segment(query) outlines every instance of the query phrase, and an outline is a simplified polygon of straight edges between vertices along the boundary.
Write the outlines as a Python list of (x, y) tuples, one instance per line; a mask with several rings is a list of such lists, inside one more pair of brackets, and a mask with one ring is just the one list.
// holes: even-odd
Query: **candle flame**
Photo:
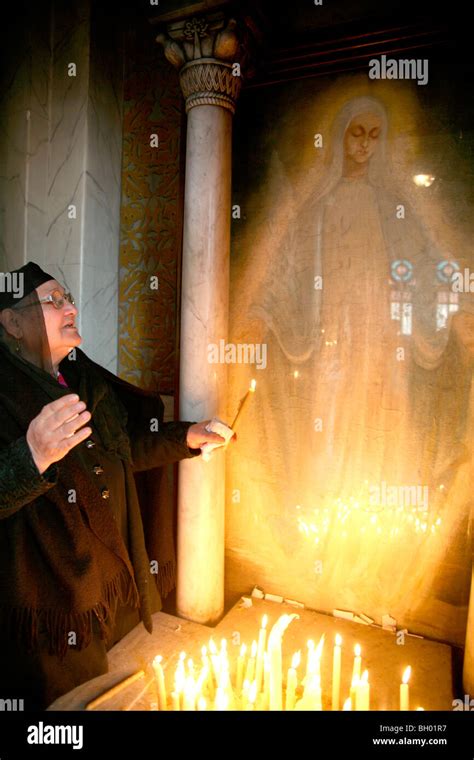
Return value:
[(247, 647), (245, 643), (244, 642), (241, 646), (240, 651), (240, 656), (243, 657), (245, 656)]
[(179, 659), (183, 662), (186, 657), (186, 653), (183, 651), (182, 651), (179, 656)]
[(426, 710), (422, 707), (418, 707), (417, 709), (416, 707), (416, 711), (424, 711)]
[(252, 642), (251, 651), (251, 657), (254, 658), (256, 657), (257, 651), (257, 643), (255, 640)]
[(308, 650), (313, 651), (315, 646), (314, 643), (314, 641), (310, 639), (310, 640), (307, 641), (307, 646)]
[(360, 680), (357, 676), (354, 676), (351, 683), (351, 688), (356, 688)]
[(224, 637), (221, 641), (221, 649), (224, 653), (227, 649), (227, 641)]
[(251, 393), (255, 392), (256, 386), (256, 380), (252, 378), (249, 389)]
[(343, 707), (343, 711), (351, 711), (352, 709), (352, 703), (351, 698), (347, 698), (344, 703)]
[(206, 700), (204, 697), (200, 696), (198, 700), (198, 710), (202, 711), (206, 710)]
[(162, 662), (163, 658), (161, 655), (156, 655), (153, 661), (153, 664), (160, 664)]
[(342, 643), (342, 636), (341, 638), (340, 634), (336, 634), (335, 641), (336, 646), (340, 647)]
[(316, 649), (316, 655), (318, 659), (321, 658), (323, 648), (325, 639), (325, 634), (323, 633)]
[(206, 657), (207, 653), (207, 647), (204, 645), (201, 649), (202, 656), (205, 657)]
[(361, 655), (361, 648), (359, 644), (356, 644), (354, 650), (355, 656), (360, 657)]
[(369, 678), (368, 670), (365, 670), (362, 675), (361, 680), (360, 678), (361, 683), (368, 683), (368, 676)]
[(293, 374), (293, 375), (296, 380), (299, 376), (299, 374), (298, 370), (295, 370)]
[(292, 659), (291, 666), (294, 670), (295, 669), (299, 666), (301, 659), (301, 652), (299, 651), (295, 653), (294, 652)]
[(262, 619), (261, 627), (264, 629), (266, 628), (268, 621), (268, 616), (266, 613), (262, 618)]
[(411, 672), (411, 666), (409, 666), (405, 669), (402, 680), (404, 684), (407, 684), (410, 678)]
[(217, 648), (212, 638), (210, 638), (209, 643), (209, 649), (212, 655), (216, 655), (217, 653)]

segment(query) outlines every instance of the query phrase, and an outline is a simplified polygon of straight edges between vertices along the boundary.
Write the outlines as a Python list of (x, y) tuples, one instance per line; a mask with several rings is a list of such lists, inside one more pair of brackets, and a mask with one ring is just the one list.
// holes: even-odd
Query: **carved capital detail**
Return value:
[(233, 18), (227, 18), (222, 11), (193, 17), (170, 24), (156, 37), (156, 41), (163, 45), (165, 57), (180, 71), (181, 86), (186, 102), (186, 112), (198, 105), (217, 105), (234, 112), (242, 84), (242, 78), (247, 72), (251, 72), (250, 53), (252, 46), (249, 30), (244, 23)]
[(186, 109), (187, 113), (192, 107), (200, 105), (217, 105), (229, 109), (233, 114), (241, 87), (241, 77), (232, 75), (233, 65), (211, 58), (191, 61), (183, 66), (180, 72), (181, 87), (186, 101)]

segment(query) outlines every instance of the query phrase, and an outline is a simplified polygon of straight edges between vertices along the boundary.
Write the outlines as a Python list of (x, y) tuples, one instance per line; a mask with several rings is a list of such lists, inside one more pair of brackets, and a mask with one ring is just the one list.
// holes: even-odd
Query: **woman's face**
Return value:
[(344, 137), (344, 152), (345, 158), (358, 164), (363, 164), (368, 161), (374, 153), (377, 146), (382, 124), (380, 117), (369, 112), (359, 114), (352, 119), (346, 130)]
[[(78, 312), (77, 308), (66, 300), (61, 310), (56, 308), (50, 303), (42, 304), (43, 313), (50, 351), (54, 363), (61, 361), (69, 352), (73, 348), (79, 346), (82, 341), (82, 339), (75, 325), (75, 323)], [(43, 284), (36, 289), (40, 299), (49, 295), (55, 292), (62, 296), (64, 293), (64, 288), (54, 279)]]

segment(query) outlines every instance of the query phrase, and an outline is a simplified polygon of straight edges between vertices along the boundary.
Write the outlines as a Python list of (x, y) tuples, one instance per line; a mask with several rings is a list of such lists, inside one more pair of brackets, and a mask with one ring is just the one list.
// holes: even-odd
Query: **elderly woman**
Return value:
[(10, 274), (24, 287), (20, 301), (14, 293), (0, 293), (0, 699), (23, 698), (25, 709), (43, 709), (55, 699), (81, 683), (107, 671), (107, 648), (141, 619), (148, 631), (152, 630), (151, 614), (161, 607), (156, 578), (157, 557), (147, 552), (144, 525), (151, 525), (160, 505), (147, 505), (148, 519), (138, 498), (134, 474), (198, 455), (204, 442), (221, 443), (223, 438), (205, 430), (206, 423), (177, 422), (163, 423), (162, 400), (125, 383), (89, 359), (79, 348), (81, 338), (76, 326), (77, 309), (72, 298), (54, 278), (32, 262)]

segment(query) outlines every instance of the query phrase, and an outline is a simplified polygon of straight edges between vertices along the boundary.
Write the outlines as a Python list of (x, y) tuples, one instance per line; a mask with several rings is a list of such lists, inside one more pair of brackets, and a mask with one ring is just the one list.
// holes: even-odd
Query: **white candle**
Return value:
[(240, 695), (242, 688), (244, 672), (244, 668), (246, 651), (246, 646), (244, 642), (241, 647), (239, 656), (237, 660), (236, 686), (236, 691), (237, 695)]
[(317, 647), (314, 654), (314, 658), (315, 662), (314, 667), (314, 671), (315, 675), (321, 678), (321, 660), (325, 639), (325, 633), (321, 637)]
[(298, 650), (292, 657), (291, 667), (288, 669), (286, 686), (285, 705), (285, 710), (293, 710), (296, 702), (297, 674), (297, 667), (300, 665), (301, 654)]
[(264, 705), (263, 709), (268, 710), (270, 703), (270, 670), (269, 657), (268, 652), (264, 652), (263, 657), (263, 689)]
[(189, 676), (186, 680), (184, 688), (183, 701), (183, 711), (195, 711), (195, 706), (196, 698), (194, 677)]
[(248, 690), (248, 699), (246, 707), (246, 711), (251, 711), (255, 709), (255, 705), (257, 694), (257, 685), (254, 679)]
[(299, 617), (297, 614), (288, 615), (284, 613), (273, 626), (268, 637), (268, 648), (270, 667), (270, 710), (283, 710), (282, 695), (282, 657), (281, 644), (283, 634), (292, 620)]
[(215, 709), (218, 711), (224, 711), (228, 710), (228, 696), (222, 688), (218, 687), (217, 689), (215, 703)]
[(212, 673), (211, 664), (210, 660), (207, 654), (207, 649), (204, 645), (201, 650), (202, 655), (201, 659), (202, 665), (200, 677), (201, 686), (201, 690), (207, 694), (212, 699), (214, 695), (214, 690)]
[(369, 671), (365, 670), (362, 676), (357, 685), (356, 690), (356, 710), (361, 711), (370, 710), (370, 687), (368, 679), (368, 672)]
[(341, 647), (342, 639), (340, 635), (336, 634), (333, 656), (332, 692), (332, 710), (335, 711), (339, 710), (340, 690), (341, 668)]
[(265, 651), (266, 639), (267, 632), (266, 628), (268, 620), (268, 616), (265, 614), (262, 619), (261, 627), (259, 632), (257, 653), (256, 666), (256, 674), (255, 676), (257, 684), (257, 693), (259, 693), (262, 687), (263, 667), (263, 655)]
[(245, 679), (250, 683), (254, 680), (255, 672), (255, 666), (257, 650), (257, 643), (255, 640), (252, 642), (250, 658), (249, 657), (245, 674)]
[(209, 648), (210, 656), (214, 678), (216, 685), (217, 685), (219, 677), (220, 659), (218, 653), (217, 647), (216, 647), (215, 643), (211, 637), (209, 641)]
[(306, 689), (309, 682), (312, 674), (313, 674), (312, 670), (314, 666), (314, 641), (310, 639), (307, 642), (307, 650), (308, 648), (307, 657), (307, 661), (304, 682), (305, 689), (304, 691), (306, 695)]
[(183, 707), (183, 698), (186, 679), (186, 675), (184, 663), (184, 660), (186, 656), (185, 652), (181, 652), (179, 658), (178, 664), (176, 668), (175, 675), (175, 684), (174, 691), (178, 696), (180, 700), (180, 704), (181, 710)]
[(355, 653), (354, 659), (352, 677), (352, 681), (359, 681), (361, 674), (361, 648), (359, 644), (356, 644), (354, 648), (354, 655)]
[(241, 698), (241, 710), (246, 710), (248, 704), (248, 700), (250, 687), (250, 683), (246, 678), (243, 683)]
[(351, 704), (353, 709), (356, 709), (356, 699), (357, 687), (360, 679), (358, 678), (353, 678), (351, 685), (350, 692), (350, 696)]
[(313, 710), (322, 711), (322, 704), (321, 683), (320, 676), (312, 674), (308, 680), (303, 698), (297, 704), (299, 705), (298, 709)]
[(411, 668), (409, 665), (405, 670), (403, 675), (402, 682), (400, 686), (400, 710), (405, 711), (409, 710), (409, 686), (408, 682), (411, 674)]
[(162, 656), (158, 654), (154, 659), (152, 664), (154, 673), (158, 696), (159, 710), (163, 711), (167, 711), (167, 701), (165, 683), (163, 669), (161, 664), (162, 660)]

